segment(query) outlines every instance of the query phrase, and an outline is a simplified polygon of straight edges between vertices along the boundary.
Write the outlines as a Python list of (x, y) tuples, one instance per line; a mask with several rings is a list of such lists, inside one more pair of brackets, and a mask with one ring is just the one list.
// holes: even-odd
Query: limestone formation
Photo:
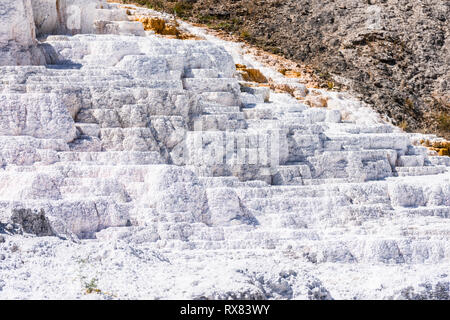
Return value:
[[(442, 141), (435, 136), (403, 133), (349, 94), (309, 88), (275, 70), (261, 65), (239, 45), (212, 37), (202, 29), (180, 22), (179, 29), (204, 40), (169, 39), (144, 30), (142, 24), (133, 20), (135, 15), (174, 19), (151, 10), (101, 1), (64, 1), (36, 0), (31, 11), (30, 1), (17, 1), (13, 9), (2, 2), (2, 21), (18, 22), (26, 14), (36, 25), (39, 41), (32, 35), (1, 34), (10, 40), (0, 58), (0, 95), (0, 298), (97, 298), (150, 299), (180, 298), (199, 299), (329, 299), (378, 298), (439, 299), (448, 297), (450, 190), (450, 158), (438, 155), (420, 144), (422, 140), (437, 145)], [(45, 56), (45, 64), (35, 66), (33, 61), (17, 60), (19, 47), (25, 57), (38, 47)], [(247, 70), (258, 70), (258, 77), (243, 79), (236, 65), (245, 65)], [(295, 89), (295, 94), (273, 88), (286, 85)], [(82, 19), (69, 13), (76, 8), (82, 10)], [(260, 87), (261, 76), (272, 84)], [(315, 108), (314, 101), (322, 99), (327, 102)], [(77, 28), (66, 27), (75, 21)]]

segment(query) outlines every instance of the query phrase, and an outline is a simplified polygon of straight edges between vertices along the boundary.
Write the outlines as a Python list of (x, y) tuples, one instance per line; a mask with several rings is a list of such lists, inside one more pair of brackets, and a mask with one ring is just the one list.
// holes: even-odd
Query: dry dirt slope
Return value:
[(174, 1), (146, 0), (126, 0), (122, 2), (135, 2), (155, 8), (173, 12), (184, 18), (233, 33), (252, 43), (300, 62), (314, 66), (320, 75), (337, 83), (345, 84), (381, 113), (391, 117), (396, 124), (408, 130), (423, 130), (450, 138), (450, 47), (449, 32), (450, 2), (439, 0), (370, 0), (366, 1), (352, 0), (250, 0), (196, 0)]

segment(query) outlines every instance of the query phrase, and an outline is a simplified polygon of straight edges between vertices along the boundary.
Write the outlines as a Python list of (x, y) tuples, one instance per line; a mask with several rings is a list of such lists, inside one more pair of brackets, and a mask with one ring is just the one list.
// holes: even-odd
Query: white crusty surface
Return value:
[(0, 0), (0, 66), (5, 65), (37, 65), (45, 62), (43, 54), (37, 47), (35, 26), (33, 18), (33, 13), (31, 0), (18, 0), (16, 1)]
[[(450, 299), (450, 157), (438, 157), (416, 143), (419, 139), (440, 140), (436, 137), (404, 133), (347, 93), (313, 90), (259, 63), (241, 44), (228, 42), (211, 36), (203, 29), (180, 22), (181, 29), (205, 40), (178, 40), (157, 36), (137, 22), (128, 20), (128, 13), (173, 18), (147, 9), (92, 0), (42, 0), (0, 1), (0, 222), (0, 299)], [(295, 88), (293, 96), (327, 100), (327, 107), (312, 108), (288, 94), (244, 82), (234, 66), (238, 63), (260, 70), (268, 79)]]

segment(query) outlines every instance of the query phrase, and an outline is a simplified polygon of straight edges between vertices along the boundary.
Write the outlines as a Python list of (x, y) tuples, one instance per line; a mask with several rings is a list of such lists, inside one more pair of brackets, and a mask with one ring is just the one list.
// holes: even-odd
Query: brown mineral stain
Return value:
[(434, 151), (440, 156), (450, 156), (450, 141), (438, 141), (420, 140), (420, 144), (426, 147), (430, 150)]
[(257, 69), (247, 68), (247, 66), (239, 64), (236, 64), (236, 68), (239, 73), (241, 74), (244, 81), (247, 81), (259, 83), (267, 83), (269, 82), (267, 78), (262, 74), (260, 70)]

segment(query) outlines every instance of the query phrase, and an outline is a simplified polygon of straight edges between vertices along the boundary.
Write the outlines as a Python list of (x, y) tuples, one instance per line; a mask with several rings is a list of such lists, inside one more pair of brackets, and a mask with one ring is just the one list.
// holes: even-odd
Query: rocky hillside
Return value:
[(200, 0), (178, 1), (135, 0), (123, 2), (137, 2), (154, 8), (175, 12), (182, 17), (236, 34), (247, 41), (297, 61), (314, 66), (318, 73), (333, 85), (345, 84), (379, 112), (393, 119), (394, 123), (408, 130), (420, 130), (450, 137), (450, 47), (449, 32), (450, 2), (438, 0), (423, 1), (417, 0), (372, 0), (366, 1), (344, 0), (266, 0), (262, 1), (236, 0)]

